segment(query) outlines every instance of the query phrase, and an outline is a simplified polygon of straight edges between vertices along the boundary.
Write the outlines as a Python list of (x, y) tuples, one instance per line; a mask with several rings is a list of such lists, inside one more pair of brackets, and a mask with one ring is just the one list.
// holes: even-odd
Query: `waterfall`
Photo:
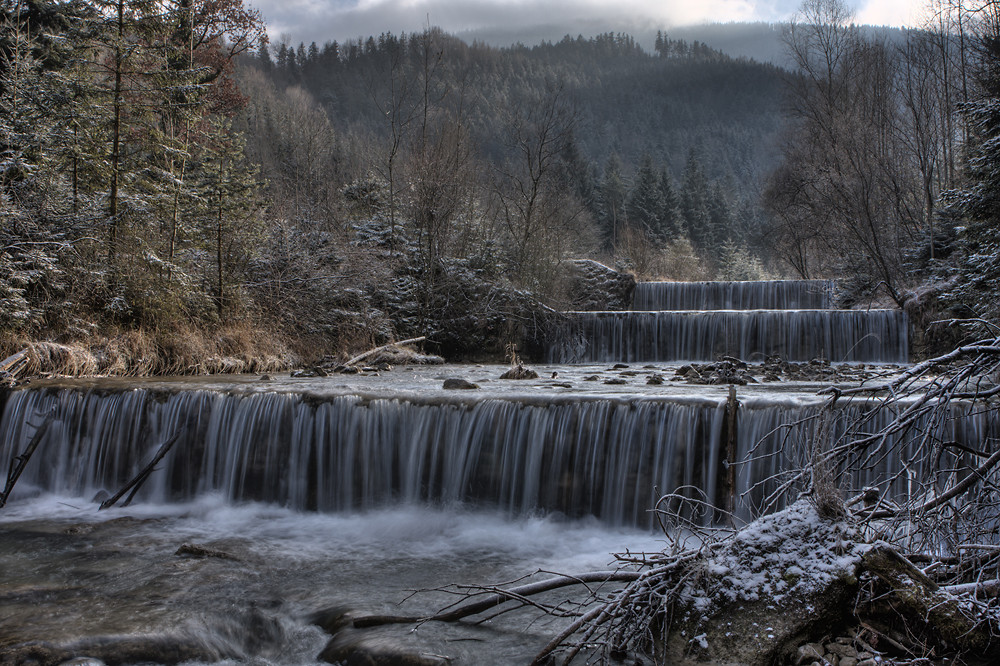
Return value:
[(577, 399), (557, 403), (494, 399), (467, 403), (401, 401), (343, 396), (321, 401), (283, 393), (244, 395), (187, 390), (165, 395), (142, 390), (114, 393), (24, 390), (12, 393), (0, 425), (0, 459), (10, 459), (24, 448), (41, 416), (53, 412), (53, 425), (16, 489), (33, 488), (85, 497), (122, 486), (152, 455), (161, 442), (179, 430), (183, 433), (140, 494), (148, 502), (180, 501), (215, 491), (237, 501), (264, 501), (299, 509), (333, 511), (374, 507), (393, 502), (461, 502), (498, 508), (515, 515), (541, 510), (575, 516), (595, 515), (612, 524), (649, 524), (657, 488), (698, 487), (714, 492), (718, 439), (724, 406), (716, 401), (599, 400)]
[(726, 310), (741, 310), (830, 309), (833, 304), (834, 281), (829, 280), (771, 280), (759, 281), (637, 282), (633, 300), (633, 311)]
[(774, 354), (787, 361), (799, 362), (822, 359), (834, 362), (903, 363), (908, 361), (908, 320), (902, 310), (832, 310), (834, 282), (826, 280), (774, 280), (755, 282), (641, 282), (636, 285), (633, 310), (621, 312), (564, 312), (565, 320), (551, 338), (546, 352), (549, 363), (714, 361), (725, 355), (758, 362)]
[[(608, 524), (653, 526), (651, 509), (662, 494), (674, 492), (723, 506), (730, 489), (725, 487), (724, 442), (732, 436), (738, 461), (735, 489), (738, 516), (749, 517), (752, 507), (760, 507), (790, 463), (801, 463), (818, 431), (803, 419), (817, 414), (823, 403), (814, 398), (750, 399), (739, 405), (736, 432), (727, 432), (727, 400), (714, 396), (655, 398), (546, 397), (540, 399), (492, 398), (469, 402), (344, 396), (323, 397), (278, 392), (245, 394), (210, 391), (23, 389), (11, 392), (0, 422), (0, 459), (9, 460), (21, 452), (46, 414), (52, 419), (48, 432), (15, 490), (15, 497), (43, 491), (90, 499), (97, 491), (119, 489), (150, 459), (162, 441), (179, 432), (178, 440), (138, 495), (145, 502), (185, 501), (207, 493), (220, 493), (233, 501), (261, 501), (297, 509), (329, 512), (371, 508), (402, 503), (455, 503), (499, 509), (513, 515), (557, 511), (570, 517), (595, 516)], [(913, 459), (890, 457), (865, 474), (844, 471), (850, 488), (885, 482), (905, 470), (920, 474), (931, 447), (919, 446), (920, 437), (932, 435), (972, 447), (997, 432), (987, 413), (957, 413), (953, 422), (915, 427), (904, 449)], [(866, 415), (865, 429), (876, 429), (891, 419), (891, 412), (847, 399), (840, 401), (828, 432), (832, 438)], [(894, 493), (907, 491), (897, 480)]]
[(568, 320), (556, 341), (548, 350), (548, 361), (554, 363), (711, 361), (725, 355), (758, 362), (773, 354), (790, 361), (808, 361), (819, 357), (834, 362), (871, 362), (904, 363), (908, 358), (907, 323), (906, 314), (898, 310), (769, 310), (721, 311), (608, 312), (568, 312)]

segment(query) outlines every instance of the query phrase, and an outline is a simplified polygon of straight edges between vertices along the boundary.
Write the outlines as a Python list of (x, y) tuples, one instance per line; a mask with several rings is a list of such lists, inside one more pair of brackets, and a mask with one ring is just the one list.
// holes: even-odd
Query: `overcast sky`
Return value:
[[(294, 43), (315, 41), (320, 44), (335, 39), (339, 41), (386, 32), (412, 32), (421, 30), (427, 22), (454, 34), (481, 30), (508, 32), (542, 26), (566, 26), (566, 32), (586, 31), (585, 26), (608, 26), (600, 29), (619, 30), (631, 26), (664, 28), (701, 22), (754, 21), (784, 22), (792, 16), (801, 0), (248, 0), (248, 4), (260, 9), (266, 21), (274, 44), (284, 34)], [(859, 23), (899, 26), (916, 24), (927, 0), (847, 0), (855, 7)]]

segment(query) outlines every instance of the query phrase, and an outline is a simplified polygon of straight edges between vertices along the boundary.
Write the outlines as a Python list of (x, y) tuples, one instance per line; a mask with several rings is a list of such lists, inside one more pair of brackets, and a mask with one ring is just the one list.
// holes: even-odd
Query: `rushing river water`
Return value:
[[(453, 600), (442, 594), (426, 593), (410, 597), (410, 590), (435, 588), (452, 583), (503, 582), (538, 570), (576, 572), (607, 568), (613, 551), (655, 549), (659, 542), (651, 532), (609, 528), (590, 521), (562, 521), (549, 517), (510, 518), (490, 512), (470, 512), (457, 507), (400, 506), (385, 510), (323, 514), (295, 511), (262, 504), (233, 505), (217, 496), (205, 496), (194, 502), (171, 505), (142, 505), (99, 512), (79, 498), (45, 495), (10, 504), (0, 519), (0, 590), (0, 638), (68, 643), (81, 638), (124, 634), (169, 635), (215, 647), (238, 661), (265, 664), (313, 664), (330, 637), (304, 621), (309, 614), (327, 607), (346, 606), (367, 613), (427, 615)], [(445, 655), (459, 664), (526, 664), (556, 628), (547, 622), (531, 624), (525, 614), (515, 614), (477, 627), (427, 624), (412, 632), (409, 626), (379, 630), (408, 651)], [(229, 554), (237, 559), (183, 557), (175, 554), (182, 544), (194, 544)]]
[[(53, 419), (48, 432), (0, 516), (0, 645), (37, 639), (61, 645), (112, 634), (167, 635), (212, 648), (221, 660), (290, 664), (313, 663), (329, 637), (305, 621), (309, 613), (338, 605), (381, 614), (425, 615), (455, 600), (443, 593), (408, 594), (453, 583), (496, 583), (542, 570), (568, 573), (606, 569), (614, 552), (654, 550), (659, 544), (650, 509), (659, 493), (675, 491), (722, 500), (723, 440), (732, 432), (739, 459), (768, 451), (736, 474), (743, 516), (760, 497), (768, 478), (799, 458), (812, 429), (779, 429), (820, 409), (817, 383), (738, 387), (735, 420), (728, 419), (728, 387), (646, 384), (649, 375), (673, 376), (673, 367), (662, 367), (540, 366), (538, 380), (501, 381), (502, 366), (460, 366), (397, 369), (380, 376), (340, 376), (314, 379), (234, 377), (120, 380), (111, 379), (38, 381), (8, 396), (0, 429), (0, 455), (9, 460), (23, 451), (41, 420)], [(451, 657), (458, 664), (525, 664), (558, 627), (514, 613), (483, 625), (396, 627), (378, 630), (409, 650)], [(98, 512), (92, 496), (121, 487), (173, 432), (184, 432), (130, 506)], [(947, 437), (958, 442), (980, 437), (994, 425), (980, 415), (966, 415), (947, 425)], [(479, 391), (447, 391), (441, 387), (446, 376), (478, 382)], [(920, 460), (886, 460), (876, 476), (893, 474), (905, 464), (919, 471)], [(872, 410), (845, 400), (838, 407), (846, 422)], [(228, 557), (177, 555), (185, 543)], [(859, 477), (848, 482), (859, 487), (874, 479)]]
[[(53, 419), (48, 432), (0, 515), (0, 645), (35, 640), (67, 645), (81, 639), (125, 634), (178, 636), (242, 660), (286, 664), (313, 663), (329, 637), (305, 621), (310, 612), (343, 605), (366, 612), (423, 615), (455, 600), (441, 593), (408, 594), (453, 583), (496, 583), (541, 570), (572, 573), (608, 568), (614, 552), (651, 550), (660, 545), (649, 514), (660, 480), (635, 474), (655, 460), (666, 476), (702, 486), (713, 483), (721, 422), (728, 396), (726, 388), (646, 384), (648, 375), (672, 375), (672, 368), (541, 367), (538, 381), (499, 381), (502, 366), (450, 366), (442, 368), (400, 368), (380, 376), (341, 376), (315, 379), (230, 377), (131, 380), (105, 379), (36, 381), (8, 396), (0, 429), (0, 453), (7, 460), (22, 452), (42, 419)], [(511, 614), (484, 625), (397, 627), (380, 630), (408, 649), (447, 656), (463, 664), (525, 664), (556, 629), (550, 622), (531, 623), (525, 614)], [(375, 469), (387, 457), (397, 462), (365, 496), (332, 494), (329, 506), (315, 500), (316, 489), (358, 482), (332, 471), (311, 481), (296, 471), (309, 466), (308, 455), (295, 448), (304, 440), (358, 452), (381, 446), (365, 465)], [(401, 471), (421, 465), (406, 450), (447, 458), (479, 440), (499, 485), (489, 486), (472, 462), (434, 485), (418, 474), (408, 487)], [(122, 486), (182, 422), (190, 430), (155, 471), (131, 507), (98, 511), (92, 496)], [(765, 390), (748, 386), (741, 398), (804, 406), (819, 404), (811, 385)], [(256, 474), (258, 458), (289, 475), (244, 483), (239, 475)], [(544, 450), (558, 440), (575, 447), (560, 470)], [(444, 377), (461, 377), (480, 384), (478, 391), (444, 391)], [(200, 558), (174, 554), (185, 543), (233, 556)], [(576, 489), (548, 506), (544, 489), (559, 483)], [(482, 484), (476, 502), (463, 495), (470, 479)], [(533, 463), (515, 450), (533, 448), (541, 455)], [(330, 407), (340, 428), (324, 426)], [(594, 495), (587, 485), (607, 485), (607, 493)], [(314, 499), (295, 489), (313, 483)], [(633, 445), (648, 452), (638, 459), (629, 451)], [(655, 441), (675, 448), (653, 450)]]

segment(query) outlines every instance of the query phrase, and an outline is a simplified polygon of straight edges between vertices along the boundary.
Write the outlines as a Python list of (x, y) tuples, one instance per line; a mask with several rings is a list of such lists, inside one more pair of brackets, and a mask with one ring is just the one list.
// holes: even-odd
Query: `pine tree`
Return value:
[(269, 74), (273, 71), (274, 63), (271, 57), (268, 43), (262, 39), (258, 45), (257, 58), (258, 62), (264, 72)]
[(661, 209), (658, 216), (660, 225), (658, 232), (660, 237), (669, 240), (676, 238), (681, 232), (682, 225), (680, 207), (680, 199), (669, 172), (664, 166), (660, 171), (659, 184)]
[(661, 196), (659, 179), (651, 156), (647, 152), (642, 158), (627, 204), (627, 212), (629, 223), (634, 227), (660, 239), (665, 240), (660, 233), (662, 227), (660, 217), (663, 206)]
[(611, 154), (605, 166), (603, 178), (598, 191), (598, 225), (605, 242), (606, 247), (613, 248), (618, 241), (618, 237), (622, 226), (627, 218), (626, 207), (627, 188), (621, 170), (621, 162), (616, 154)]
[(25, 23), (16, 15), (0, 19), (0, 115), (0, 331), (23, 330), (40, 323), (45, 314), (45, 304), (35, 294), (58, 292), (63, 271), (58, 266), (60, 253), (67, 245), (69, 228), (64, 224), (65, 199), (57, 189), (49, 196), (47, 184), (54, 182), (59, 185), (54, 146), (63, 139), (62, 129), (50, 112), (63, 106), (56, 78), (36, 54), (40, 53), (39, 40), (28, 31)]
[(680, 205), (686, 233), (699, 250), (705, 251), (715, 246), (717, 240), (712, 227), (708, 204), (709, 195), (708, 188), (708, 182), (693, 148), (689, 153), (683, 177), (683, 182), (680, 199)]
[(259, 245), (262, 230), (261, 207), (257, 194), (261, 187), (253, 166), (245, 159), (243, 138), (232, 131), (230, 119), (216, 118), (211, 121), (204, 138), (203, 154), (198, 166), (197, 180), (201, 239), (213, 260), (211, 270), (214, 286), (214, 302), (220, 318), (238, 302), (232, 286), (237, 275), (246, 268), (255, 247)]
[(730, 206), (722, 187), (717, 181), (711, 184), (707, 203), (711, 235), (716, 243), (708, 248), (717, 255), (721, 250), (721, 245), (732, 240), (733, 218)]

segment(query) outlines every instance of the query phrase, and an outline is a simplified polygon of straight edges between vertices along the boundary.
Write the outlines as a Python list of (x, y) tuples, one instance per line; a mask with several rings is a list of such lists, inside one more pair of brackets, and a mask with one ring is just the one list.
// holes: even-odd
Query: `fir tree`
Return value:
[(659, 236), (671, 241), (681, 233), (681, 226), (680, 199), (669, 172), (663, 166), (659, 178), (660, 202), (661, 208), (658, 216), (660, 226), (658, 232)]
[(627, 218), (626, 211), (626, 204), (627, 190), (621, 170), (621, 162), (616, 154), (611, 154), (605, 166), (603, 178), (598, 190), (598, 224), (607, 247), (613, 248), (618, 241), (618, 237), (622, 226)]
[(708, 205), (708, 182), (693, 148), (689, 153), (684, 173), (680, 201), (681, 210), (686, 234), (699, 249), (703, 250), (713, 247), (717, 241), (711, 221)]
[(274, 63), (271, 57), (269, 47), (267, 41), (261, 40), (258, 46), (257, 59), (261, 67), (265, 73), (271, 73), (274, 67)]
[(642, 158), (627, 204), (627, 216), (630, 224), (652, 236), (665, 240), (661, 233), (662, 227), (660, 217), (663, 208), (659, 180), (652, 158), (647, 152)]

